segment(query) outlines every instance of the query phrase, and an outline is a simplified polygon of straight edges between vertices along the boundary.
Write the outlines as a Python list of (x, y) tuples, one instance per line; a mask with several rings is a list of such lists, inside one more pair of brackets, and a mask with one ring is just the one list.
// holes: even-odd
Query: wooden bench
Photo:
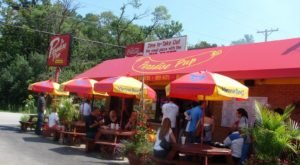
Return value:
[(150, 159), (155, 162), (156, 165), (196, 165), (200, 163), (196, 163), (182, 160), (170, 160), (158, 158), (153, 156), (149, 156)]
[(119, 151), (118, 153), (117, 147), (121, 146), (121, 143), (116, 142), (104, 141), (99, 140), (94, 142), (96, 144), (103, 145), (111, 147), (112, 151), (112, 155), (115, 156), (120, 156)]
[(29, 117), (28, 121), (19, 121), (21, 125), (20, 128), (21, 126), (21, 131), (27, 131), (27, 127), (28, 128), (32, 129), (30, 130), (34, 129), (35, 126), (37, 122), (32, 120), (35, 118), (37, 118), (37, 115), (29, 115)]
[[(68, 136), (67, 137), (69, 141), (69, 144), (77, 143), (79, 144), (81, 139), (85, 139), (84, 138), (86, 135), (86, 133), (79, 132), (69, 131), (63, 131), (62, 133), (61, 131), (62, 137)], [(65, 138), (63, 138), (63, 143), (65, 143)]]
[(105, 141), (96, 141), (93, 143), (103, 145), (113, 146), (116, 147), (116, 146), (120, 146), (120, 143), (109, 142)]

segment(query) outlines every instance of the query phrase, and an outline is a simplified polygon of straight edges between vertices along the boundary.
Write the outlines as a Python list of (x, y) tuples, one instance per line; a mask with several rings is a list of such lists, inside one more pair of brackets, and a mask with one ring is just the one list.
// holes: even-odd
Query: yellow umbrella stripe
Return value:
[[(130, 95), (138, 95), (141, 91), (142, 83), (139, 81), (135, 79), (130, 77), (131, 78), (125, 78), (121, 77), (113, 83), (113, 92), (120, 93), (122, 93)], [(145, 90), (144, 90), (145, 92), (147, 91)], [(129, 85), (126, 85), (127, 84)]]
[(221, 75), (215, 73), (213, 74), (216, 85), (216, 87), (215, 91), (220, 95), (222, 95), (228, 97), (232, 97), (241, 98), (245, 99), (248, 98), (248, 91), (249, 89), (245, 86), (241, 84), (237, 81)]

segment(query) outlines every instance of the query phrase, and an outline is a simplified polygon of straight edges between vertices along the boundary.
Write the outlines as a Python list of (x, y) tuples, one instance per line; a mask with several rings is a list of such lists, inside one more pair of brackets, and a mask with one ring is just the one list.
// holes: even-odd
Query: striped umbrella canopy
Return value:
[(81, 96), (95, 95), (108, 96), (105, 92), (103, 93), (95, 92), (94, 89), (94, 85), (97, 81), (92, 79), (84, 78), (81, 78), (77, 79), (73, 79), (62, 83), (61, 85), (61, 89), (64, 91), (68, 91), (74, 93), (76, 93)]
[(147, 85), (140, 81), (134, 78), (125, 76), (119, 76), (117, 77), (107, 78), (97, 82), (94, 87), (94, 88), (96, 92), (105, 92), (109, 94), (110, 96), (129, 97), (143, 98), (146, 99), (156, 100), (156, 92), (151, 88)]
[(173, 81), (168, 85), (166, 87), (166, 95), (172, 97), (193, 100), (228, 100), (232, 98), (247, 99), (248, 97), (248, 87), (233, 79), (232, 78), (215, 73), (213, 73), (206, 71), (202, 71), (200, 72), (196, 72), (185, 75)]
[(57, 83), (51, 80), (44, 80), (46, 81), (42, 81), (33, 83), (28, 86), (28, 90), (36, 92), (44, 92), (49, 94), (58, 95), (66, 96), (70, 94), (67, 92), (60, 91), (60, 85)]
[[(212, 73), (207, 71), (202, 71), (200, 72), (196, 72), (185, 75), (173, 81), (168, 85), (166, 87), (166, 95), (170, 97), (193, 100), (213, 100), (211, 101), (218, 100), (227, 100), (233, 98), (248, 99), (248, 87), (231, 78), (216, 73)], [(201, 146), (203, 143), (203, 137), (204, 127), (202, 124), (201, 132)], [(204, 116), (205, 111), (203, 111), (202, 118), (202, 122), (200, 123), (204, 124)]]

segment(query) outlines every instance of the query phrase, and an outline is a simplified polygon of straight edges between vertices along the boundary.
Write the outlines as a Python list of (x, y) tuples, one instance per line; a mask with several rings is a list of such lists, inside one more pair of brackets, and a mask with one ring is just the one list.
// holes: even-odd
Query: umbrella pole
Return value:
[(92, 94), (92, 102), (91, 107), (93, 111), (94, 103), (94, 94)]
[[(205, 111), (206, 107), (203, 108), (202, 118), (201, 121), (202, 119), (201, 125), (202, 123), (201, 134), (201, 148), (203, 144), (203, 139), (204, 129), (204, 125)], [(204, 94), (204, 100), (203, 98), (204, 104), (206, 104), (206, 99)]]
[(122, 127), (123, 123), (122, 125), (123, 121), (123, 113), (125, 106), (125, 99), (126, 98), (122, 97), (122, 101), (121, 112), (120, 127), (122, 128)]

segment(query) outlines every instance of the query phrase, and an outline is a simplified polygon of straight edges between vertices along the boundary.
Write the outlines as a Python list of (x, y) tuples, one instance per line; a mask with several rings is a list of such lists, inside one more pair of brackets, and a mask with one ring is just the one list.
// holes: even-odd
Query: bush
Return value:
[(28, 95), (27, 99), (24, 101), (24, 112), (29, 114), (34, 113), (36, 113), (35, 99), (34, 98), (32, 95)]
[(73, 105), (73, 98), (61, 98), (58, 102), (56, 109), (60, 119), (62, 122), (69, 123), (75, 120), (78, 120), (79, 118), (79, 112), (77, 107), (74, 103)]
[(283, 116), (274, 112), (267, 107), (263, 106), (256, 102), (256, 111), (257, 121), (255, 127), (249, 129), (253, 137), (255, 150), (255, 155), (256, 159), (261, 160), (265, 162), (269, 162), (273, 163), (278, 161), (279, 158), (283, 161), (287, 160), (291, 162), (290, 158), (295, 160), (295, 157), (292, 158), (291, 155), (297, 155), (299, 148), (295, 145), (295, 141), (300, 141), (300, 131), (297, 123), (290, 119), (291, 112), (293, 111), (294, 107), (290, 105), (285, 108)]
[(20, 117), (20, 121), (25, 122), (27, 122), (29, 119), (29, 115), (23, 115)]

